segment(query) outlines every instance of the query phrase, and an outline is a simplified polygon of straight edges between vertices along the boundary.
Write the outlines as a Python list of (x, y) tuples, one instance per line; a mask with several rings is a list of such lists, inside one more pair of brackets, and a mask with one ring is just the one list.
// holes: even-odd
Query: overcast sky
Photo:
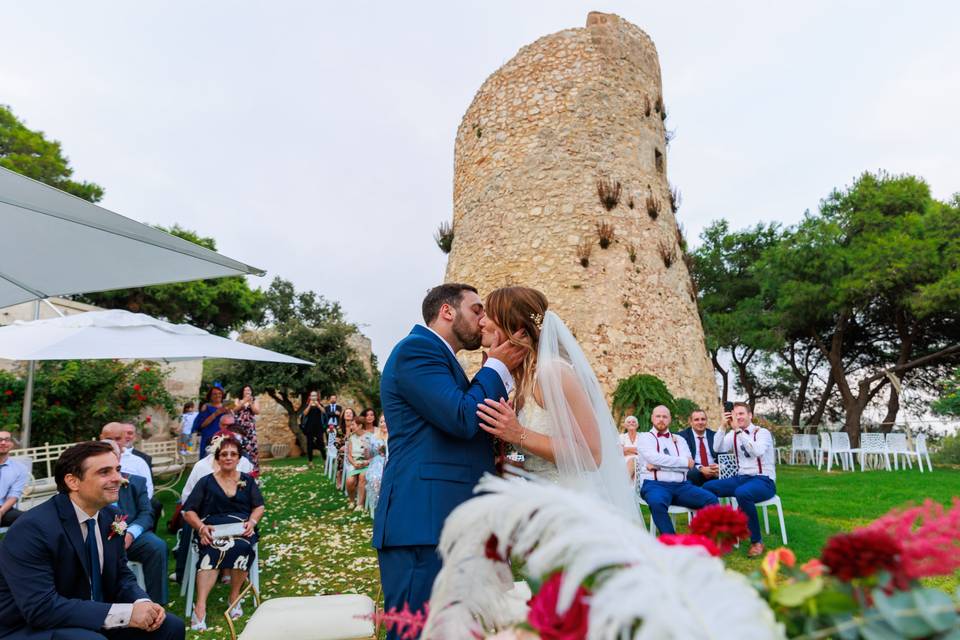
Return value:
[(216, 238), (221, 253), (268, 270), (268, 278), (251, 280), (264, 288), (276, 274), (337, 301), (371, 339), (382, 364), (393, 345), (417, 321), (423, 292), (442, 280), (446, 260), (431, 238), (439, 223), (452, 217), (453, 135), (479, 85), (524, 45), (561, 29), (583, 26), (590, 9), (617, 13), (650, 33), (659, 51), (670, 128), (678, 130), (670, 149), (670, 180), (683, 191), (679, 218), (692, 242), (708, 222), (725, 216), (736, 228), (771, 219), (792, 223), (836, 186), (844, 186), (866, 169), (923, 175), (940, 199), (960, 190), (960, 37), (960, 4), (951, 2), (592, 2), (563, 1), (309, 2), (180, 1), (160, 2), (1, 2), (4, 24), (0, 47), (0, 99), (31, 126), (62, 142), (78, 177), (106, 187), (105, 207), (143, 222), (183, 226)]

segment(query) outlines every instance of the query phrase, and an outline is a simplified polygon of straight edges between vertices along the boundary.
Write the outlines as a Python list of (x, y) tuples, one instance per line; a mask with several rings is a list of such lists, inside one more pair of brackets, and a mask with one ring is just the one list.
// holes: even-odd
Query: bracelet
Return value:
[(522, 426), (521, 431), (519, 445), (521, 453), (523, 452), (524, 448), (524, 441), (526, 437), (526, 429)]

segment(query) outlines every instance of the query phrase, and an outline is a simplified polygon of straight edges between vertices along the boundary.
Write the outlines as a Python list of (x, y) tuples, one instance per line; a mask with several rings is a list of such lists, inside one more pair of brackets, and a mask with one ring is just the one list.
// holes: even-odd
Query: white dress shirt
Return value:
[[(656, 429), (652, 429), (648, 432), (639, 433), (636, 444), (638, 451), (638, 479), (677, 483), (685, 481), (689, 467), (688, 462), (692, 457), (686, 442), (683, 438), (668, 432), (666, 437), (658, 437)], [(651, 472), (646, 467), (647, 463), (658, 468)]]
[[(214, 458), (213, 454), (208, 454), (194, 465), (182, 490), (180, 502), (184, 504), (195, 486), (201, 478), (214, 472), (215, 470)], [(238, 471), (249, 474), (253, 469), (252, 463), (245, 457), (241, 456), (237, 466)]]
[[(488, 357), (483, 367), (488, 367), (494, 370), (500, 378), (505, 388), (508, 396), (512, 392), (515, 385), (514, 378), (504, 363), (496, 358)], [(428, 326), (426, 328), (439, 338), (458, 362), (457, 356), (452, 347), (440, 334)]]
[(776, 475), (775, 467), (776, 459), (775, 448), (772, 436), (767, 429), (750, 424), (745, 431), (733, 431), (725, 433), (723, 426), (714, 435), (714, 448), (717, 453), (733, 452), (737, 459), (739, 470), (739, 475), (764, 475), (775, 481)]
[[(112, 603), (102, 627), (108, 629), (128, 627), (132, 616), (133, 603)], [(75, 510), (84, 542), (86, 542), (87, 532), (86, 522), (91, 519), (95, 520), (94, 527), (99, 559), (99, 565), (98, 569), (102, 575), (103, 563), (103, 542), (101, 532), (97, 521), (99, 511), (91, 517), (71, 500), (73, 506)], [(149, 598), (136, 600), (135, 602), (149, 602)]]
[(132, 453), (132, 448), (125, 448), (120, 456), (121, 470), (124, 473), (141, 476), (146, 480), (148, 497), (153, 498), (154, 490), (152, 475), (150, 468), (146, 461)]

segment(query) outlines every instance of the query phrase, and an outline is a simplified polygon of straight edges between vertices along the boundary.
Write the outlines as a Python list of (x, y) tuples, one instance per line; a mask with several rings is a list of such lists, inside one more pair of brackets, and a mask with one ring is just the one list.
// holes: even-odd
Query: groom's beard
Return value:
[(452, 326), (452, 330), (455, 336), (461, 345), (461, 348), (472, 351), (480, 348), (482, 343), (482, 334), (478, 329), (476, 333), (472, 332), (468, 324), (463, 320), (462, 316), (458, 316)]

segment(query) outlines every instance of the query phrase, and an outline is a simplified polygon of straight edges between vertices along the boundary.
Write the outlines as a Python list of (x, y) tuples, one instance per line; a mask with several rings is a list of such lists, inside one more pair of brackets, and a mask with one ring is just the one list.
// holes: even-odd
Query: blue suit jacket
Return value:
[[(697, 455), (698, 446), (693, 429), (689, 427), (677, 433), (686, 440), (690, 451), (696, 461)], [(714, 436), (716, 432), (708, 428), (705, 431), (705, 437), (709, 454), (716, 461), (717, 454), (714, 449)]]
[(117, 506), (121, 513), (128, 516), (126, 522), (128, 526), (139, 525), (143, 531), (151, 531), (153, 526), (153, 511), (147, 491), (146, 480), (141, 476), (133, 474), (122, 474), (128, 481), (127, 485), (120, 488)]
[[(137, 584), (127, 565), (123, 539), (118, 535), (109, 540), (110, 526), (119, 512), (111, 506), (104, 507), (97, 516), (103, 542), (102, 588), (105, 602), (92, 601), (89, 574), (89, 563), (75, 510), (67, 494), (59, 494), (21, 515), (8, 532), (0, 548), (0, 635), (3, 639), (26, 637), (28, 629), (30, 639), (51, 638), (55, 628), (78, 627), (94, 630), (101, 629), (112, 603), (130, 603), (148, 596)], [(51, 630), (48, 636), (42, 630)]]
[(478, 426), (477, 405), (486, 398), (507, 398), (507, 392), (498, 374), (492, 368), (482, 368), (471, 382), (446, 344), (427, 328), (417, 325), (394, 349), (385, 364), (381, 378), (381, 401), (390, 432), (390, 456), (382, 477), (381, 492), (374, 519), (373, 544), (374, 548), (414, 545), (436, 545), (445, 519), (453, 509), (472, 496), (473, 488), (484, 473), (494, 471), (493, 440)]

